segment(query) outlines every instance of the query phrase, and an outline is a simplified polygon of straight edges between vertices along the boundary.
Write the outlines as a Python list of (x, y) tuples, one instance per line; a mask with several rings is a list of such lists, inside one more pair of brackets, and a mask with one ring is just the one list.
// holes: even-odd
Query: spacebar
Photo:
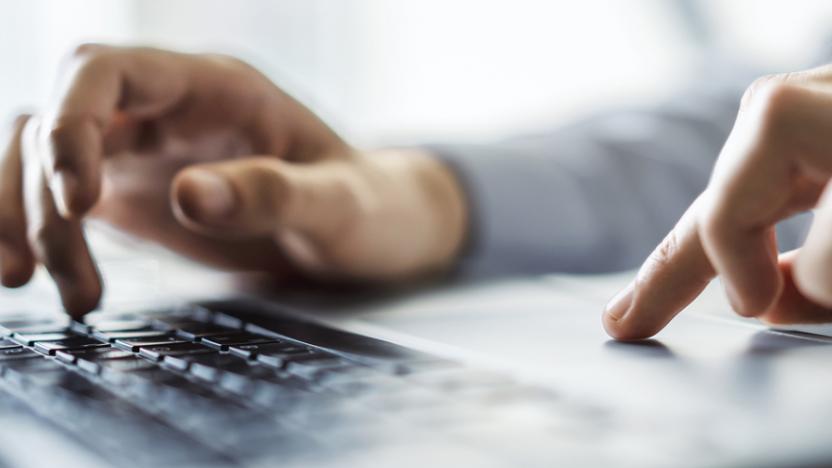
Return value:
[(44, 359), (32, 359), (5, 364), (2, 369), (0, 386), (37, 413), (54, 423), (59, 427), (79, 436), (80, 442), (111, 461), (121, 463), (128, 457), (139, 465), (168, 464), (179, 460), (191, 463), (204, 456), (206, 461), (224, 459), (223, 455), (200, 443), (149, 415), (138, 408), (74, 372), (53, 361)]

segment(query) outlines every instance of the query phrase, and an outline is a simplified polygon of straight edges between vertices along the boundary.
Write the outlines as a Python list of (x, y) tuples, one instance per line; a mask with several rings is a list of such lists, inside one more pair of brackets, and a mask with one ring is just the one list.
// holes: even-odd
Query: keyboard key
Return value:
[(34, 349), (39, 352), (50, 355), (54, 355), (59, 350), (78, 350), (83, 349), (108, 347), (111, 345), (83, 336), (75, 336), (63, 340), (53, 341), (42, 341), (34, 343)]
[[(94, 361), (90, 361), (88, 367), (90, 371), (96, 370), (101, 375), (102, 379), (114, 384), (124, 386), (129, 386), (131, 382), (130, 374), (138, 372), (169, 372), (163, 370), (155, 363), (145, 359), (139, 358), (136, 354), (132, 354), (128, 357), (116, 359), (109, 359)], [(79, 360), (78, 363), (79, 367), (84, 368), (84, 362)]]
[(68, 327), (70, 322), (68, 318), (64, 317), (53, 317), (23, 317), (16, 319), (11, 319), (0, 321), (0, 336), (6, 336), (16, 332), (23, 333), (44, 333), (64, 331)]
[(43, 359), (42, 355), (21, 346), (0, 349), (0, 363), (7, 361), (22, 359), (39, 358)]
[(234, 329), (242, 329), (246, 324), (240, 319), (236, 317), (222, 313), (214, 313), (213, 321), (218, 325)]
[(73, 322), (72, 328), (82, 333), (88, 334), (95, 331), (106, 332), (131, 331), (146, 329), (150, 329), (150, 322), (144, 319), (132, 318), (126, 319), (117, 319), (97, 321), (93, 324), (78, 322)]
[(283, 350), (278, 349), (273, 351), (271, 351), (260, 349), (256, 356), (256, 360), (262, 364), (281, 369), (285, 367), (290, 360), (303, 357), (308, 357), (313, 359), (322, 358), (328, 358), (332, 355), (317, 350), (307, 349), (303, 352), (291, 352), (287, 353), (285, 349)]
[(77, 335), (71, 335), (66, 329), (65, 331), (57, 332), (27, 334), (15, 332), (12, 336), (11, 339), (25, 346), (33, 346), (35, 342), (48, 341), (58, 341), (67, 339)]
[(91, 447), (109, 459), (110, 464), (123, 464), (125, 459), (135, 466), (174, 466), (184, 463), (195, 466), (223, 460), (224, 455), (214, 449), (210, 445), (198, 443), (194, 438), (168, 425), (108, 390), (51, 360), (42, 358), (30, 361), (26, 366), (20, 365), (3, 375), (3, 380), (20, 401), (46, 417), (50, 424), (82, 437), (93, 437)]
[(277, 340), (250, 333), (234, 333), (232, 334), (228, 334), (205, 337), (200, 341), (206, 345), (224, 351), (228, 350), (230, 346), (261, 344), (276, 342)]
[(195, 321), (188, 321), (186, 322), (174, 322), (171, 324), (177, 335), (185, 339), (197, 341), (204, 337), (225, 335), (236, 332), (236, 330), (231, 329), (214, 324)]
[(235, 371), (242, 372), (251, 366), (244, 360), (232, 355), (226, 354), (221, 354), (214, 351), (212, 354), (204, 355), (173, 357), (165, 357), (165, 363), (181, 370), (189, 370), (191, 374), (203, 380), (214, 382), (218, 381), (222, 373)]
[(141, 361), (150, 364), (145, 361), (137, 358), (132, 352), (111, 348), (92, 348), (94, 349), (76, 350), (60, 350), (56, 352), (56, 358), (61, 361), (71, 364), (75, 364), (84, 371), (95, 374), (99, 373), (100, 369), (100, 363), (107, 361), (120, 360)]
[(327, 353), (318, 352), (314, 353), (288, 357), (284, 366), (287, 372), (306, 378), (313, 379), (316, 373), (329, 370), (357, 367), (357, 364), (337, 356)]
[(169, 335), (134, 338), (117, 339), (114, 343), (117, 347), (135, 352), (138, 352), (143, 347), (147, 347), (169, 345), (181, 343), (187, 343), (187, 341), (168, 334)]
[(162, 337), (171, 336), (170, 332), (147, 327), (139, 328), (138, 329), (117, 331), (102, 331), (94, 330), (92, 333), (93, 337), (100, 340), (113, 343), (117, 340), (124, 339), (135, 339), (157, 337)]
[(193, 422), (205, 423), (213, 422), (218, 424), (229, 416), (247, 411), (245, 404), (237, 399), (232, 399), (217, 392), (213, 387), (193, 381), (180, 374), (143, 360), (152, 366), (147, 368), (125, 369), (114, 371), (107, 367), (102, 368), (102, 378), (121, 387), (120, 394), (144, 406), (152, 408), (166, 420), (177, 425), (192, 428)]
[(252, 360), (256, 359), (257, 355), (262, 353), (267, 354), (274, 354), (278, 353), (285, 356), (310, 353), (311, 348), (298, 344), (287, 342), (282, 342), (278, 341), (273, 343), (237, 345), (230, 346), (229, 351), (233, 354), (243, 358)]
[(9, 348), (13, 348), (20, 347), (20, 344), (11, 340), (7, 338), (0, 338), (0, 350)]
[(153, 317), (154, 324), (164, 323), (171, 328), (176, 328), (174, 324), (181, 322), (193, 322), (212, 323), (214, 319), (214, 313), (197, 305), (189, 304), (177, 307), (175, 309)]
[(142, 346), (139, 351), (139, 355), (155, 361), (160, 361), (167, 356), (179, 356), (201, 354), (214, 353), (217, 351), (196, 343), (187, 342), (175, 344), (154, 346)]

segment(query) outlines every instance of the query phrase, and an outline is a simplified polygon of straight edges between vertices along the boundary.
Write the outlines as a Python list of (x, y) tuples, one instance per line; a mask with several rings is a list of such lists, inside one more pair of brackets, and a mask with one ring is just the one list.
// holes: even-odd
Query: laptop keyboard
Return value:
[(0, 319), (0, 389), (58, 428), (66, 432), (112, 464), (138, 466), (181, 463), (205, 465), (236, 465), (278, 455), (284, 460), (357, 450), (398, 440), (456, 437), (463, 443), (474, 440), (466, 428), (483, 428), (483, 421), (514, 402), (533, 403), (542, 416), (560, 404), (557, 396), (545, 390), (523, 386), (504, 376), (404, 349), (389, 343), (346, 333), (286, 316), (263, 314), (231, 302), (183, 306), (168, 310), (134, 313), (100, 312), (89, 315), (84, 324), (61, 318), (22, 315)]

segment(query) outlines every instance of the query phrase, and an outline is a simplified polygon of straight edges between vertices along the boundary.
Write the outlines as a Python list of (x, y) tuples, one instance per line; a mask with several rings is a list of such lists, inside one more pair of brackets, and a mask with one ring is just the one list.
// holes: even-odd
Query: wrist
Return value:
[(401, 209), (408, 213), (402, 222), (412, 227), (412, 232), (419, 232), (418, 238), (410, 239), (414, 243), (401, 248), (412, 249), (414, 253), (413, 270), (420, 273), (441, 271), (452, 266), (462, 251), (468, 232), (468, 202), (463, 188), (451, 169), (428, 151), (419, 149), (392, 149), (367, 152), (367, 159), (379, 168), (401, 197)]

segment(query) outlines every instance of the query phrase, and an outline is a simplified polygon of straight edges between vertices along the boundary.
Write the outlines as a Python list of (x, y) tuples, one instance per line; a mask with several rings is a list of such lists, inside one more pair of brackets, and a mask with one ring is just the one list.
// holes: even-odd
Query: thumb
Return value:
[(190, 166), (182, 170), (174, 179), (171, 196), (174, 212), (181, 223), (192, 230), (218, 237), (247, 238), (279, 235), (287, 231), (299, 233), (313, 241), (331, 239), (354, 215), (357, 209), (358, 182), (355, 174), (344, 161), (331, 160), (301, 165), (266, 156), (254, 156), (247, 158)]

